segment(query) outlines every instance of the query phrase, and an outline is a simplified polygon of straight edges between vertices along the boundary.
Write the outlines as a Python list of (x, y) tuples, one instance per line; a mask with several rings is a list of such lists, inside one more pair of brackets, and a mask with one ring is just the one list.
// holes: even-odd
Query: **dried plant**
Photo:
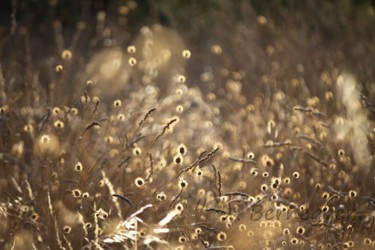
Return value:
[[(360, 28), (368, 32), (375, 21), (374, 7), (369, 4), (357, 7), (341, 2), (342, 9), (330, 22), (323, 18), (333, 11), (331, 3), (324, 3), (319, 13), (315, 4), (304, 1), (301, 13), (317, 13), (317, 21), (303, 20), (299, 12), (292, 14), (290, 8), (263, 9), (255, 2), (241, 1), (237, 4), (208, 1), (212, 8), (204, 9), (208, 19), (198, 16), (196, 21), (198, 31), (193, 31), (184, 25), (198, 7), (193, 3), (184, 6), (187, 14), (176, 11), (171, 17), (171, 28), (160, 24), (144, 25), (137, 15), (143, 11), (141, 1), (112, 2), (105, 11), (93, 4), (90, 17), (79, 19), (73, 14), (74, 29), (64, 13), (64, 5), (58, 1), (45, 2), (46, 14), (29, 24), (20, 17), (33, 15), (25, 10), (27, 3), (15, 0), (10, 3), (9, 26), (0, 29), (0, 249), (349, 249), (369, 249), (375, 247), (375, 195), (374, 182), (375, 129), (373, 41), (351, 29)], [(323, 45), (333, 37), (326, 30), (332, 30), (341, 35), (342, 47), (338, 49)], [(349, 34), (343, 35), (342, 23), (349, 23), (351, 14), (347, 7), (356, 14), (356, 23), (350, 23)], [(351, 45), (357, 34), (359, 45), (345, 58), (341, 49)], [(168, 15), (175, 5), (164, 2), (157, 9)], [(205, 29), (210, 38), (205, 39), (200, 31)], [(53, 12), (63, 10), (61, 16), (53, 17)], [(367, 54), (359, 62), (355, 56)], [(77, 1), (85, 8), (85, 1)]]

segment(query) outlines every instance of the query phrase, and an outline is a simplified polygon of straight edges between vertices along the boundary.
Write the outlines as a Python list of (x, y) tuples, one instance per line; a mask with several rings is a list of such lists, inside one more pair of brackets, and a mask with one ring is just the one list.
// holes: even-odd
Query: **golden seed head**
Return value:
[(258, 174), (258, 170), (256, 168), (252, 168), (250, 171), (250, 174), (254, 176), (257, 176)]
[(191, 56), (191, 52), (188, 50), (183, 50), (182, 52), (182, 56), (187, 59), (189, 59)]
[(69, 50), (65, 49), (61, 54), (61, 59), (66, 60), (71, 60), (72, 56), (72, 52)]
[(81, 162), (77, 162), (74, 167), (75, 171), (79, 172), (83, 170), (83, 166)]
[(234, 221), (236, 217), (234, 215), (230, 215), (227, 217), (228, 221), (233, 222)]
[(72, 190), (72, 193), (74, 198), (78, 198), (81, 197), (81, 191), (79, 189), (76, 189)]
[(101, 220), (104, 220), (108, 218), (108, 213), (101, 208), (99, 209), (95, 212), (94, 216)]
[(297, 234), (303, 235), (305, 232), (305, 228), (301, 226), (299, 226), (299, 228), (298, 226), (296, 230)]
[(178, 75), (176, 79), (177, 79), (177, 82), (181, 83), (185, 83), (186, 79), (187, 78), (183, 75), (182, 74)]
[(365, 244), (363, 245), (370, 246), (372, 242), (373, 241), (369, 238), (364, 238), (363, 243)]
[(131, 67), (133, 67), (137, 64), (137, 60), (133, 57), (130, 57), (128, 61), (128, 62)]
[(289, 177), (285, 177), (287, 178), (284, 178), (284, 184), (288, 184), (286, 185), (290, 184), (291, 179)]
[(61, 121), (60, 120), (56, 120), (54, 123), (54, 127), (61, 129), (64, 128), (64, 123)]
[(187, 183), (186, 179), (182, 178), (181, 177), (178, 184), (181, 189), (185, 189), (188, 185), (188, 181)]
[(262, 193), (260, 193), (256, 195), (255, 198), (256, 201), (260, 201), (264, 198), (264, 194)]
[(203, 174), (203, 170), (199, 168), (198, 167), (195, 171), (195, 173), (197, 177), (201, 177)]
[(63, 230), (65, 234), (69, 234), (71, 231), (71, 227), (69, 226), (64, 226)]
[(293, 237), (290, 241), (292, 245), (297, 245), (299, 241), (298, 239), (294, 237), (294, 239)]
[(284, 228), (283, 231), (284, 236), (285, 235), (289, 235), (290, 234), (290, 230), (288, 228)]
[(295, 179), (298, 179), (300, 176), (299, 172), (295, 171), (296, 172), (292, 172), (294, 173), (292, 174)]
[(176, 203), (175, 209), (180, 212), (182, 212), (184, 209), (184, 207), (182, 203), (178, 203), (177, 205)]
[(74, 115), (78, 115), (78, 109), (76, 108), (71, 108), (70, 112)]
[(118, 114), (117, 116), (117, 120), (120, 121), (125, 121), (125, 115), (121, 113), (122, 114)]
[(30, 124), (26, 124), (28, 125), (25, 125), (23, 129), (24, 131), (24, 132), (28, 133), (32, 133), (34, 130), (32, 125)]
[(167, 163), (165, 159), (166, 158), (161, 158), (158, 162), (157, 164), (160, 169), (164, 169), (162, 168), (166, 167)]
[(142, 154), (142, 149), (139, 147), (134, 147), (133, 150), (133, 152), (132, 152), (134, 156), (138, 156)]
[(345, 151), (343, 149), (339, 149), (341, 150), (338, 150), (338, 155), (340, 156), (344, 156), (345, 155)]
[(178, 154), (174, 156), (173, 161), (174, 163), (178, 165), (183, 163), (183, 156), (180, 154)]
[(217, 234), (217, 238), (219, 241), (223, 241), (226, 240), (227, 236), (226, 237), (226, 233), (222, 232), (220, 232)]
[(178, 153), (182, 155), (185, 155), (187, 153), (187, 149), (185, 145), (184, 144), (180, 144), (178, 147)]
[(139, 230), (139, 234), (141, 237), (145, 237), (147, 235), (148, 231), (146, 228), (142, 228)]
[(261, 162), (263, 167), (270, 167), (274, 165), (274, 160), (267, 155), (263, 155), (261, 158)]
[(279, 197), (276, 193), (271, 195), (271, 200), (275, 201), (278, 200)]
[(354, 247), (354, 245), (355, 245), (353, 241), (350, 240), (350, 241), (345, 242), (344, 245), (350, 248)]
[(58, 115), (61, 111), (60, 108), (56, 107), (55, 106), (52, 110), (52, 114), (54, 115)]
[(247, 155), (248, 158), (250, 159), (254, 159), (255, 157), (255, 156), (254, 152), (249, 152)]
[(204, 197), (206, 193), (206, 190), (202, 188), (200, 188), (197, 192), (198, 197)]
[(39, 219), (39, 215), (35, 212), (34, 211), (31, 215), (31, 219), (34, 223), (35, 222)]
[(50, 143), (51, 139), (49, 135), (42, 135), (40, 138), (40, 142), (43, 144), (47, 144)]
[(249, 196), (247, 199), (248, 202), (253, 203), (255, 200), (256, 199), (252, 196)]
[(271, 181), (271, 186), (273, 189), (277, 189), (279, 186), (281, 182), (280, 178), (277, 178), (273, 177)]
[(219, 199), (218, 200), (224, 203), (228, 202), (229, 200), (229, 196), (221, 196), (217, 198)]
[(176, 105), (176, 112), (181, 113), (185, 110), (184, 109), (182, 105), (178, 105), (177, 107)]
[(106, 136), (104, 139), (105, 142), (109, 144), (112, 144), (114, 140), (112, 136)]
[(333, 99), (333, 93), (331, 91), (327, 91), (326, 93), (325, 91), (325, 97), (326, 101), (329, 101)]
[(329, 211), (330, 207), (329, 209), (329, 206), (325, 205), (323, 207), (322, 205), (321, 211), (325, 213)]
[(349, 197), (351, 198), (355, 198), (357, 196), (357, 192), (354, 190), (350, 190), (348, 193)]
[(239, 231), (242, 232), (246, 230), (246, 225), (244, 224), (240, 224), (239, 227)]
[(267, 24), (267, 18), (263, 16), (262, 17), (261, 15), (257, 17), (257, 20), (258, 24), (262, 25), (263, 26)]
[(181, 235), (178, 239), (179, 242), (182, 243), (186, 242), (186, 237), (182, 236)]
[(93, 96), (92, 100), (93, 102), (94, 103), (99, 104), (100, 100), (101, 99), (97, 96)]
[(143, 187), (145, 183), (144, 179), (140, 177), (139, 177), (137, 178), (136, 178), (134, 182), (135, 182), (136, 187)]
[(100, 187), (104, 187), (105, 183), (105, 181), (103, 179), (99, 181), (98, 186)]
[(299, 209), (301, 212), (306, 210), (307, 206), (306, 208), (306, 205), (300, 205)]
[(58, 73), (61, 73), (63, 70), (63, 66), (62, 65), (58, 65), (55, 67), (55, 71)]
[(90, 103), (91, 99), (88, 95), (85, 95), (81, 96), (80, 100), (82, 104), (86, 105)]
[(118, 99), (113, 102), (113, 106), (117, 108), (117, 107), (121, 107), (122, 103), (122, 101)]
[(250, 230), (247, 232), (247, 236), (249, 237), (253, 237), (254, 235), (254, 231)]
[(3, 105), (5, 106), (0, 107), (0, 114), (4, 114), (9, 111), (9, 109), (8, 105)]
[(161, 201), (166, 200), (167, 197), (165, 193), (164, 192), (160, 192), (158, 193), (157, 193), (156, 197), (158, 201)]
[(133, 45), (131, 45), (127, 47), (127, 52), (131, 54), (134, 54), (136, 51), (136, 47)]
[(328, 192), (324, 192), (324, 194), (323, 192), (321, 197), (326, 200), (329, 199), (330, 195)]
[(212, 45), (211, 48), (211, 53), (215, 55), (220, 55), (222, 53), (222, 49), (219, 45), (215, 44), (216, 45)]
[(281, 222), (279, 220), (275, 220), (273, 224), (274, 227), (279, 228), (281, 227)]

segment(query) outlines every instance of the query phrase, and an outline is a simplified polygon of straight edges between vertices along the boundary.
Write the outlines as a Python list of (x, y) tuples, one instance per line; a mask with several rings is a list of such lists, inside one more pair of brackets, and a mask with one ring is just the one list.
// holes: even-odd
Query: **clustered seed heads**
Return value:
[[(135, 34), (130, 24), (140, 2), (123, 0), (113, 13), (100, 10), (89, 23), (80, 22), (72, 35), (65, 31), (66, 20), (58, 20), (37, 29), (45, 31), (46, 41), (51, 42), (43, 53), (39, 53), (39, 33), (15, 15), (8, 15), (23, 23), (15, 26), (0, 46), (0, 151), (0, 249), (204, 249), (370, 249), (375, 247), (374, 228), (375, 188), (374, 164), (375, 146), (375, 96), (372, 84), (375, 77), (372, 69), (373, 43), (358, 42), (355, 53), (364, 63), (358, 63), (358, 83), (340, 67), (343, 60), (353, 66), (343, 53), (334, 49), (296, 53), (299, 47), (311, 49), (325, 40), (326, 31), (316, 34), (321, 19), (331, 31), (330, 41), (336, 38), (327, 17), (320, 13), (313, 29), (290, 16), (285, 22), (295, 26), (285, 34), (285, 27), (270, 15), (257, 16), (257, 9), (242, 20), (243, 24), (234, 26), (227, 38), (201, 41), (208, 46), (193, 45), (188, 49), (183, 41), (193, 34), (180, 34), (162, 25), (144, 26)], [(365, 15), (355, 12), (363, 34), (370, 34), (373, 8), (368, 7)], [(348, 30), (356, 25), (347, 21), (345, 12), (340, 12), (340, 24), (345, 21)], [(220, 24), (222, 11), (208, 10)], [(313, 39), (303, 39), (306, 29), (314, 33)], [(244, 2), (242, 6), (245, 14), (252, 4)], [(50, 8), (55, 10), (56, 1), (49, 1)], [(231, 6), (220, 0), (218, 6)], [(341, 34), (359, 34), (337, 30)], [(304, 54), (313, 55), (305, 61)], [(300, 40), (307, 45), (298, 46)]]

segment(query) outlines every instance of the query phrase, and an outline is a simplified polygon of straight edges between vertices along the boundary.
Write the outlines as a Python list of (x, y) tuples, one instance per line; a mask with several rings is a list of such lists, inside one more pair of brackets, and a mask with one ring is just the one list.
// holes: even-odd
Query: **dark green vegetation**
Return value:
[(370, 249), (375, 247), (375, 174), (374, 164), (375, 146), (375, 7), (368, 1), (269, 1), (157, 1), (49, 1), (5, 1), (1, 3), (0, 40), (0, 249), (329, 249)]

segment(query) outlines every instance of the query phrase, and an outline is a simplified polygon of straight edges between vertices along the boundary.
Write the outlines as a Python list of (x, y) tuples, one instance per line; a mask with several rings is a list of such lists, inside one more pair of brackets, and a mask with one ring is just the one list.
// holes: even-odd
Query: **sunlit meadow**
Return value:
[(59, 0), (39, 1), (13, 0), (0, 3), (0, 249), (327, 249), (375, 249), (375, 7), (371, 1), (232, 1), (213, 0), (201, 1), (65, 1)]

